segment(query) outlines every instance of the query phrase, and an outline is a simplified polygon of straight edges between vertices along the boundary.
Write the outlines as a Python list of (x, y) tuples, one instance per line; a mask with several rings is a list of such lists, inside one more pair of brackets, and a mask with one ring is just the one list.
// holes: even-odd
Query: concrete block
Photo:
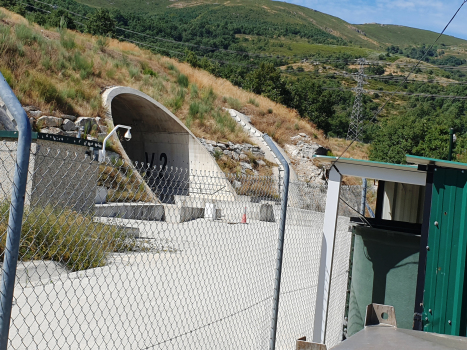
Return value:
[(260, 209), (260, 221), (271, 222), (275, 222), (274, 212), (273, 205), (271, 204), (261, 204)]
[(96, 189), (96, 193), (95, 204), (105, 204), (106, 202), (107, 192), (108, 192), (107, 188), (102, 186), (98, 186)]
[(165, 210), (163, 205), (150, 203), (113, 203), (109, 204), (95, 204), (95, 216), (102, 217), (116, 217), (124, 219), (142, 220), (153, 221), (165, 221)]
[(200, 218), (204, 218), (205, 209), (204, 208), (190, 207), (181, 207), (180, 210), (180, 217), (179, 222), (181, 223), (193, 220)]
[(215, 220), (216, 218), (216, 207), (215, 203), (206, 203), (205, 205), (204, 218), (210, 220)]

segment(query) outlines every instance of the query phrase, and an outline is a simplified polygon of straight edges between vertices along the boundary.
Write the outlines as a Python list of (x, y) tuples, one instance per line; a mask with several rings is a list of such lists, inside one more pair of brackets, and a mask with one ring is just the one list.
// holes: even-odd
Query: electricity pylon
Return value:
[(356, 61), (360, 65), (357, 77), (357, 87), (353, 90), (356, 91), (356, 95), (351, 116), (347, 137), (347, 140), (361, 141), (362, 134), (363, 128), (363, 121), (362, 98), (364, 91), (363, 87), (364, 81), (364, 67), (367, 61), (363, 58)]

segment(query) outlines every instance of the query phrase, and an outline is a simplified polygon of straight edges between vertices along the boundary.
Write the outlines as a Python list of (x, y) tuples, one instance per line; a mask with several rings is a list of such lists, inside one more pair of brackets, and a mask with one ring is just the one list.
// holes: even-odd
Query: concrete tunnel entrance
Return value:
[[(121, 124), (131, 126), (132, 137), (130, 141), (121, 142), (121, 147), (124, 151), (126, 158), (139, 165), (147, 168), (145, 181), (162, 202), (174, 204), (175, 196), (200, 195), (209, 195), (210, 191), (205, 191), (202, 187), (190, 184), (197, 175), (208, 172), (223, 174), (214, 159), (199, 141), (185, 126), (182, 122), (165, 107), (145, 94), (137, 90), (125, 87), (113, 87), (103, 92), (103, 104), (107, 112), (106, 118), (114, 125)], [(231, 189), (230, 184), (226, 178), (221, 186)]]

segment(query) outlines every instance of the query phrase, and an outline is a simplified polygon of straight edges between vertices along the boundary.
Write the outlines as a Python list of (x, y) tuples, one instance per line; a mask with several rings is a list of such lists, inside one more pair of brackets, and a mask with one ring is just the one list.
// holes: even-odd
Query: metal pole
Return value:
[(452, 159), (452, 154), (454, 138), (454, 132), (453, 128), (450, 128), (450, 139), (449, 146), (448, 161), (451, 161)]
[(12, 305), (15, 281), (21, 231), (27, 180), (31, 141), (32, 137), (31, 126), (26, 113), (10, 87), (0, 72), (0, 96), (15, 120), (17, 124), (18, 134), (18, 140), (16, 161), (9, 216), (9, 220), (7, 230), (6, 247), (4, 253), (4, 262), (2, 268), (2, 274), (0, 286), (0, 350), (7, 350)]
[(368, 179), (364, 178), (362, 180), (362, 186), (361, 203), (361, 215), (364, 216), (365, 216), (366, 199), (367, 189), (367, 180)]
[(276, 261), (275, 282), (273, 301), (273, 307), (271, 327), (269, 350), (275, 350), (279, 304), (281, 280), (282, 264), (284, 242), (286, 218), (288, 197), (289, 179), (290, 172), (288, 163), (271, 138), (267, 134), (263, 134), (263, 138), (272, 151), (279, 160), (284, 168), (284, 175), (283, 179), (284, 183), (281, 204), (281, 209), (278, 244)]

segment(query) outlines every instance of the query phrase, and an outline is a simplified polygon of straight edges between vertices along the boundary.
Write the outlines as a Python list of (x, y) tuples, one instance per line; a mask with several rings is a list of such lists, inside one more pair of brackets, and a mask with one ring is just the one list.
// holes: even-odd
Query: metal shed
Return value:
[[(330, 285), (337, 214), (342, 176), (351, 176), (378, 180), (378, 191), (374, 218), (365, 218), (354, 232), (361, 238), (354, 241), (353, 263), (349, 273), (360, 288), (353, 288), (354, 292), (361, 295), (359, 302), (380, 303), (391, 301), (399, 306), (398, 324), (405, 328), (452, 335), (466, 336), (467, 307), (466, 266), (467, 242), (467, 192), (467, 164), (413, 156), (407, 156), (407, 165), (402, 165), (342, 158), (330, 168), (322, 247), (322, 267), (319, 280), (314, 333), (314, 342), (323, 342), (328, 304), (328, 293)], [(369, 256), (360, 259), (358, 254), (368, 254), (369, 236), (375, 249), (372, 253), (375, 260)], [(320, 161), (333, 163), (336, 157), (317, 156)], [(361, 281), (353, 273), (352, 268), (359, 264)], [(382, 270), (385, 276), (377, 276)]]

